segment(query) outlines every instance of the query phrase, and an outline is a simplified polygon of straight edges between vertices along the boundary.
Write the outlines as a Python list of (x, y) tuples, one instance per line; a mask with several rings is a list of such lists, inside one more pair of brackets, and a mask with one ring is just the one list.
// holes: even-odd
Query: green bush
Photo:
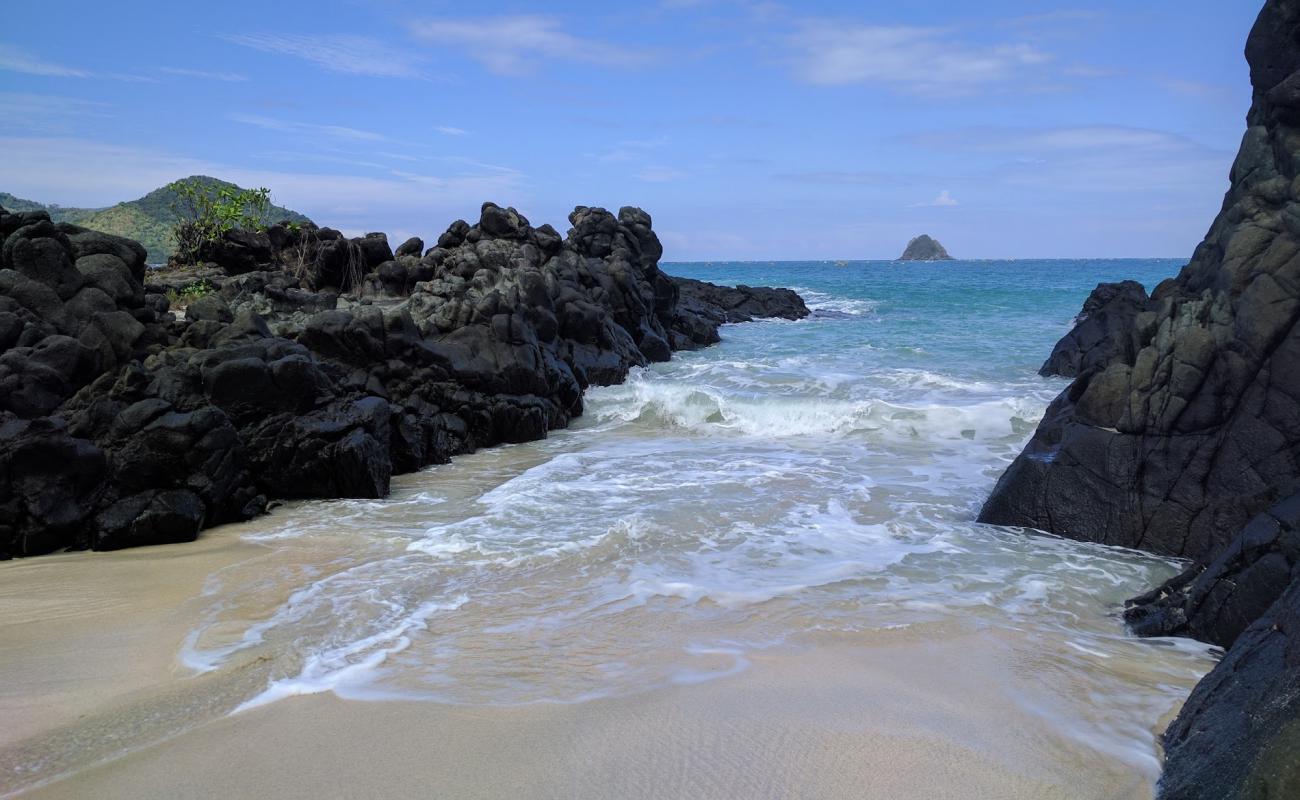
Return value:
[(184, 309), (189, 303), (215, 291), (217, 287), (205, 278), (185, 287), (179, 291), (169, 289), (166, 294), (171, 308), (177, 310)]
[(226, 231), (238, 228), (260, 230), (264, 227), (263, 221), (270, 205), (269, 190), (264, 188), (242, 190), (236, 187), (207, 185), (191, 179), (185, 179), (168, 185), (175, 195), (172, 210), (176, 220), (172, 231), (176, 246), (174, 260), (183, 264), (197, 263), (205, 243), (217, 241)]

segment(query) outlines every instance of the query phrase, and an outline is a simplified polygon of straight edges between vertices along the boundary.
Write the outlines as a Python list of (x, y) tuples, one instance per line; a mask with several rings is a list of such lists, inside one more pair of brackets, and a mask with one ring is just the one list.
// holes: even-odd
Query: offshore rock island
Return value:
[[(766, 315), (798, 320), (809, 311), (791, 290), (718, 287), (670, 278), (657, 267), (662, 250), (648, 214), (638, 209), (576, 208), (566, 238), (547, 225), (534, 228), (518, 211), (486, 203), (477, 224), (456, 221), (426, 253), (417, 238), (392, 251), (382, 233), (353, 239), (315, 225), (275, 225), (263, 232), (230, 231), (205, 251), (205, 267), (148, 275), (145, 248), (130, 240), (49, 220), (48, 212), (0, 213), (4, 244), (0, 282), (0, 555), (26, 556), (62, 549), (104, 549), (193, 540), (203, 528), (257, 516), (273, 498), (384, 497), (392, 476), (493, 444), (538, 439), (582, 413), (585, 387), (623, 381), (631, 368), (669, 359), (672, 352), (716, 343), (719, 325)], [(197, 284), (211, 289), (174, 314), (169, 297)]]
[(1228, 648), (1226, 657), (1197, 687), (1165, 735), (1166, 761), (1161, 798), (1284, 797), (1300, 794), (1300, 406), (1300, 206), (1297, 166), (1300, 137), (1300, 1), (1269, 0), (1245, 46), (1255, 95), (1222, 210), (1190, 262), (1177, 277), (1161, 282), (1150, 297), (1135, 283), (1101, 285), (1090, 298), (1078, 326), (1057, 347), (1042, 372), (1075, 378), (1052, 404), (1030, 443), (1003, 476), (979, 516), (983, 522), (1040, 529), (1065, 536), (1188, 558), (1194, 563), (1187, 572), (1130, 603), (1125, 616), (1138, 634), (1190, 636)]
[(938, 241), (929, 236), (923, 234), (910, 240), (904, 251), (897, 261), (948, 261), (955, 260)]

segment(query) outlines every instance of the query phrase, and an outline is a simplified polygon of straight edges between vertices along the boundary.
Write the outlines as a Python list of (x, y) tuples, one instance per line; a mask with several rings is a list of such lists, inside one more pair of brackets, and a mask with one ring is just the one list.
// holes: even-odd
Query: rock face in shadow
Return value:
[(954, 260), (940, 243), (931, 237), (923, 234), (910, 240), (903, 253), (897, 260), (902, 261), (939, 261)]
[(1144, 309), (1149, 299), (1145, 287), (1134, 281), (1125, 281), (1118, 283), (1100, 283), (1086, 300), (1082, 310), (1075, 320), (1075, 326), (1055, 347), (1051, 355), (1040, 369), (1039, 375), (1071, 378), (1103, 368), (1111, 362), (1122, 359), (1132, 359), (1135, 345), (1132, 334), (1134, 319)]
[(1165, 735), (1167, 762), (1158, 795), (1164, 798), (1300, 797), (1300, 534), (1300, 180), (1300, 0), (1267, 0), (1246, 46), (1255, 94), (1222, 210), (1187, 266), (1144, 301), (1138, 289), (1108, 289), (1109, 299), (1094, 293), (1090, 311), (1044, 366), (1045, 371), (1078, 377), (1051, 405), (1029, 445), (1004, 474), (979, 515), (983, 522), (1036, 528), (1078, 539), (1125, 546), (1192, 559), (1188, 571), (1130, 603), (1125, 615), (1135, 632), (1151, 635), (1188, 635), (1229, 647), (1226, 657), (1197, 687)]
[(1300, 583), (1292, 582), (1283, 595), (1243, 632), (1221, 662), (1194, 689), (1179, 715), (1163, 736), (1166, 753), (1165, 770), (1158, 789), (1158, 797), (1170, 800), (1230, 800), (1237, 798), (1264, 800), (1300, 797)]
[[(135, 242), (50, 222), (44, 212), (0, 215), (3, 252), (0, 267), (0, 556), (27, 556), (63, 548), (102, 549), (191, 540), (205, 527), (258, 515), (270, 498), (383, 497), (393, 476), (488, 445), (539, 439), (581, 413), (584, 388), (623, 380), (631, 368), (670, 358), (671, 351), (716, 343), (719, 324), (760, 315), (806, 316), (798, 296), (777, 290), (723, 289), (688, 281), (686, 291), (657, 267), (662, 250), (648, 214), (638, 209), (577, 208), (566, 238), (547, 225), (535, 228), (517, 211), (487, 203), (477, 224), (456, 221), (424, 255), (416, 238), (392, 251), (383, 233), (352, 239), (315, 226), (226, 236), (212, 248), (222, 263), (145, 277), (145, 251)], [(173, 312), (170, 298), (196, 296), (181, 315)]]
[[(1117, 330), (1107, 359), (1097, 358), (1054, 403), (1025, 452), (1004, 475), (980, 516), (986, 522), (1039, 528), (1072, 537), (1151, 550), (1208, 563), (1252, 517), (1300, 489), (1300, 354), (1300, 203), (1296, 202), (1295, 123), (1300, 112), (1300, 75), (1293, 82), (1279, 65), (1300, 57), (1300, 46), (1259, 23), (1248, 47), (1256, 95), (1224, 207), (1192, 259), (1176, 278), (1163, 282), (1126, 330)], [(1269, 2), (1262, 19), (1286, 27), (1294, 2)]]

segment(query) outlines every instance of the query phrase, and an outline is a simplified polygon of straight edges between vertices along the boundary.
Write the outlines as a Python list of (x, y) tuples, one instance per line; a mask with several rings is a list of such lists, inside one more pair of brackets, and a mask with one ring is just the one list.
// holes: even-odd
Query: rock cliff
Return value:
[(983, 522), (1031, 527), (1079, 539), (1133, 547), (1192, 559), (1190, 570), (1131, 604), (1125, 616), (1138, 633), (1192, 635), (1230, 648), (1223, 662), (1198, 686), (1165, 737), (1167, 763), (1159, 794), (1167, 798), (1300, 797), (1300, 536), (1300, 265), (1300, 0), (1267, 0), (1245, 48), (1255, 93), (1222, 210), (1187, 266), (1145, 298), (1135, 287), (1108, 289), (1044, 366), (1044, 371), (1077, 378), (1051, 405), (1029, 445), (1004, 474), (979, 516)]
[[(662, 248), (644, 211), (577, 208), (566, 238), (547, 225), (534, 228), (519, 212), (487, 203), (477, 224), (456, 221), (426, 254), (415, 239), (392, 251), (382, 233), (352, 239), (316, 226), (275, 226), (263, 233), (232, 232), (207, 252), (216, 265), (146, 278), (145, 250), (133, 241), (50, 221), (44, 211), (0, 216), (0, 556), (34, 555), (62, 548), (108, 549), (194, 539), (202, 528), (259, 514), (273, 497), (383, 497), (393, 476), (482, 446), (540, 438), (580, 414), (586, 386), (621, 381), (631, 368), (718, 341), (718, 325), (754, 315), (805, 316), (808, 310), (792, 291), (734, 289), (673, 280), (657, 267)], [(168, 298), (196, 285), (203, 288), (179, 315)]]

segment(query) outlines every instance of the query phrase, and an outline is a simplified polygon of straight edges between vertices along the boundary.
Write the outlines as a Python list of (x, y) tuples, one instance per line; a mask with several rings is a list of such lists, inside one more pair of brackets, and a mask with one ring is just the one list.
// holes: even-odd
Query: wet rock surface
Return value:
[(637, 209), (576, 208), (566, 238), (547, 225), (535, 228), (517, 211), (488, 203), (476, 225), (457, 220), (427, 253), (415, 238), (393, 251), (382, 233), (349, 239), (327, 228), (273, 226), (265, 232), (230, 234), (210, 247), (211, 264), (146, 275), (144, 249), (128, 240), (49, 222), (43, 212), (0, 215), (4, 244), (0, 278), (0, 556), (27, 556), (65, 548), (108, 549), (193, 539), (205, 527), (258, 515), (272, 498), (383, 497), (392, 476), (484, 446), (537, 439), (581, 414), (584, 388), (623, 380), (632, 367), (668, 359), (672, 351), (716, 343), (719, 324), (762, 316), (798, 317), (808, 314), (797, 294), (765, 289), (723, 289), (692, 281), (685, 290), (657, 267), (662, 250), (647, 213)]
[(1166, 768), (1158, 793), (1163, 798), (1266, 798), (1300, 796), (1300, 535), (1300, 212), (1300, 0), (1268, 0), (1245, 47), (1254, 89), (1253, 102), (1222, 210), (1188, 265), (1146, 298), (1136, 287), (1099, 286), (1081, 320), (1044, 366), (1044, 373), (1076, 377), (1051, 405), (1029, 445), (1003, 475), (979, 515), (983, 522), (1035, 528), (1078, 539), (1132, 547), (1191, 559), (1188, 571), (1130, 603), (1124, 615), (1137, 634), (1191, 636), (1230, 648), (1222, 662), (1199, 684), (1165, 735)]

